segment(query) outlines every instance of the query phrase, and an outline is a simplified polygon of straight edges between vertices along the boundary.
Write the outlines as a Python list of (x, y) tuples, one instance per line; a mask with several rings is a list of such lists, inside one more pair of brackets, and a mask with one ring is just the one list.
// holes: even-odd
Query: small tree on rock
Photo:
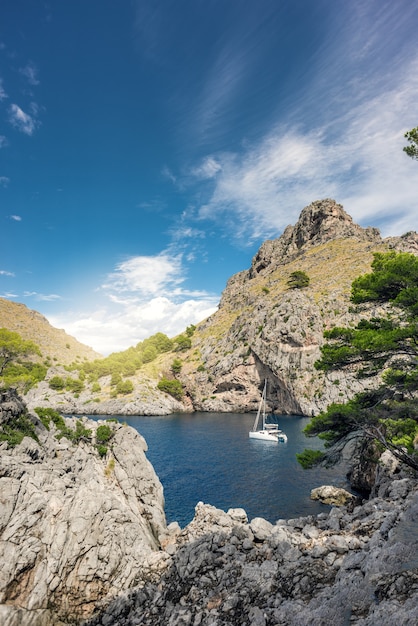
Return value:
[(303, 288), (308, 286), (310, 282), (309, 276), (303, 271), (298, 270), (291, 273), (287, 282), (289, 288), (294, 289), (298, 289)]

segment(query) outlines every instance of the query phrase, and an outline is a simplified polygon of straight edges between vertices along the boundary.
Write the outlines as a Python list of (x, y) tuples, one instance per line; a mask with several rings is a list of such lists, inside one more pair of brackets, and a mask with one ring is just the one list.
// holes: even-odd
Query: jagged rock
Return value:
[[(197, 410), (236, 412), (256, 410), (264, 379), (268, 379), (268, 404), (274, 412), (313, 415), (323, 410), (333, 402), (344, 402), (363, 390), (366, 384), (371, 388), (378, 383), (378, 378), (358, 379), (354, 370), (324, 373), (316, 370), (314, 364), (320, 357), (324, 328), (355, 325), (361, 318), (382, 314), (386, 308), (373, 304), (363, 306), (361, 312), (354, 310), (350, 303), (351, 282), (358, 276), (370, 270), (374, 252), (395, 249), (418, 253), (418, 235), (414, 233), (383, 240), (376, 228), (361, 228), (334, 200), (327, 199), (314, 202), (303, 209), (297, 223), (287, 227), (278, 239), (266, 241), (254, 257), (250, 268), (231, 277), (222, 295), (219, 310), (197, 328), (192, 341), (191, 355), (200, 352), (202, 369), (196, 372), (196, 364), (184, 364), (180, 377)], [(305, 271), (310, 278), (310, 285), (303, 289), (289, 289), (287, 281), (294, 270)], [(361, 481), (362, 471), (352, 476), (364, 493), (370, 490), (370, 479)]]
[(355, 501), (355, 496), (349, 492), (344, 489), (333, 486), (326, 485), (328, 486), (322, 486), (311, 490), (311, 499), (320, 501), (325, 504), (328, 504), (336, 506), (344, 506), (351, 502)]
[[(398, 495), (397, 499), (377, 497), (351, 511), (347, 508), (332, 509), (330, 513), (293, 520), (282, 520), (266, 529), (263, 541), (255, 541), (253, 532), (263, 525), (261, 520), (250, 522), (233, 520), (228, 514), (201, 503), (196, 507), (196, 517), (178, 538), (177, 549), (167, 570), (163, 573), (158, 585), (146, 584), (141, 590), (134, 590), (112, 603), (84, 626), (149, 626), (182, 625), (253, 626), (257, 624), (285, 624), (291, 626), (330, 624), (341, 626), (348, 624), (390, 626), (395, 622), (415, 626), (418, 606), (418, 480), (406, 474), (395, 481), (392, 475), (392, 491)], [(334, 522), (337, 517), (339, 521), (337, 530)]]
[[(0, 623), (4, 626), (46, 626), (88, 617), (100, 600), (149, 579), (165, 565), (168, 555), (160, 551), (158, 538), (166, 529), (162, 487), (152, 467), (146, 458), (146, 443), (134, 429), (114, 423), (110, 424), (113, 434), (106, 457), (101, 458), (93, 442), (99, 423), (85, 420), (83, 425), (92, 431), (92, 443), (81, 441), (77, 446), (64, 437), (57, 441), (54, 426), (49, 431), (34, 417), (38, 442), (26, 436), (14, 449), (2, 442), (0, 459), (0, 559), (2, 563), (0, 579)], [(23, 405), (17, 397), (15, 401), (9, 396), (0, 410), (2, 416), (19, 415)], [(66, 427), (74, 427), (74, 420), (66, 419)]]

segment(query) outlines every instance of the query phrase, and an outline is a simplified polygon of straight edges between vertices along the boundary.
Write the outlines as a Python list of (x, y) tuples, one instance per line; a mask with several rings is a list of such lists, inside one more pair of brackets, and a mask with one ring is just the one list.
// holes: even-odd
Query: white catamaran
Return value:
[[(252, 430), (248, 433), (250, 438), (274, 442), (287, 442), (287, 436), (283, 431), (279, 429), (278, 424), (266, 422), (266, 403), (267, 381), (265, 379), (264, 387), (258, 410)], [(262, 425), (260, 430), (259, 426), (260, 416), (262, 419)]]

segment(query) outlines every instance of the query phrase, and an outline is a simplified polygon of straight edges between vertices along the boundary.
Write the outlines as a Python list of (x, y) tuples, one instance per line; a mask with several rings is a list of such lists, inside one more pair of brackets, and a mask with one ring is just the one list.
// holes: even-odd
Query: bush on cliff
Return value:
[(157, 386), (158, 389), (172, 396), (176, 399), (180, 401), (183, 396), (183, 390), (182, 386), (180, 382), (176, 380), (171, 380), (163, 378), (159, 382)]
[(325, 440), (328, 447), (352, 431), (363, 431), (364, 437), (376, 442), (380, 447), (389, 449), (400, 461), (418, 471), (418, 452), (414, 446), (418, 436), (418, 405), (416, 401), (418, 390), (418, 258), (411, 253), (375, 253), (371, 272), (356, 279), (352, 284), (351, 301), (358, 305), (372, 302), (389, 305), (388, 312), (380, 317), (362, 321), (354, 328), (335, 328), (324, 335), (331, 341), (322, 347), (322, 358), (314, 365), (319, 369), (326, 370), (357, 367), (359, 376), (367, 376), (382, 373), (382, 383), (378, 388), (361, 393), (345, 404), (333, 404), (325, 411), (312, 419), (304, 431), (308, 436), (317, 435)]
[(15, 387), (26, 393), (34, 385), (45, 378), (47, 367), (33, 360), (41, 355), (40, 349), (34, 342), (25, 340), (17, 333), (1, 327), (0, 332), (0, 384), (2, 388), (6, 388)]

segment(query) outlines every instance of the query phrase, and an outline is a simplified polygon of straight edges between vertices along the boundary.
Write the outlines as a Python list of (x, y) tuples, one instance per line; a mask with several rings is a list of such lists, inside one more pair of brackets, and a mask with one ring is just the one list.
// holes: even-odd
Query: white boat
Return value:
[[(266, 405), (267, 379), (265, 381), (264, 387), (258, 410), (252, 430), (248, 433), (250, 438), (255, 439), (273, 442), (287, 442), (287, 436), (283, 431), (279, 429), (278, 424), (267, 422)], [(260, 417), (261, 419), (261, 428), (259, 427)]]

